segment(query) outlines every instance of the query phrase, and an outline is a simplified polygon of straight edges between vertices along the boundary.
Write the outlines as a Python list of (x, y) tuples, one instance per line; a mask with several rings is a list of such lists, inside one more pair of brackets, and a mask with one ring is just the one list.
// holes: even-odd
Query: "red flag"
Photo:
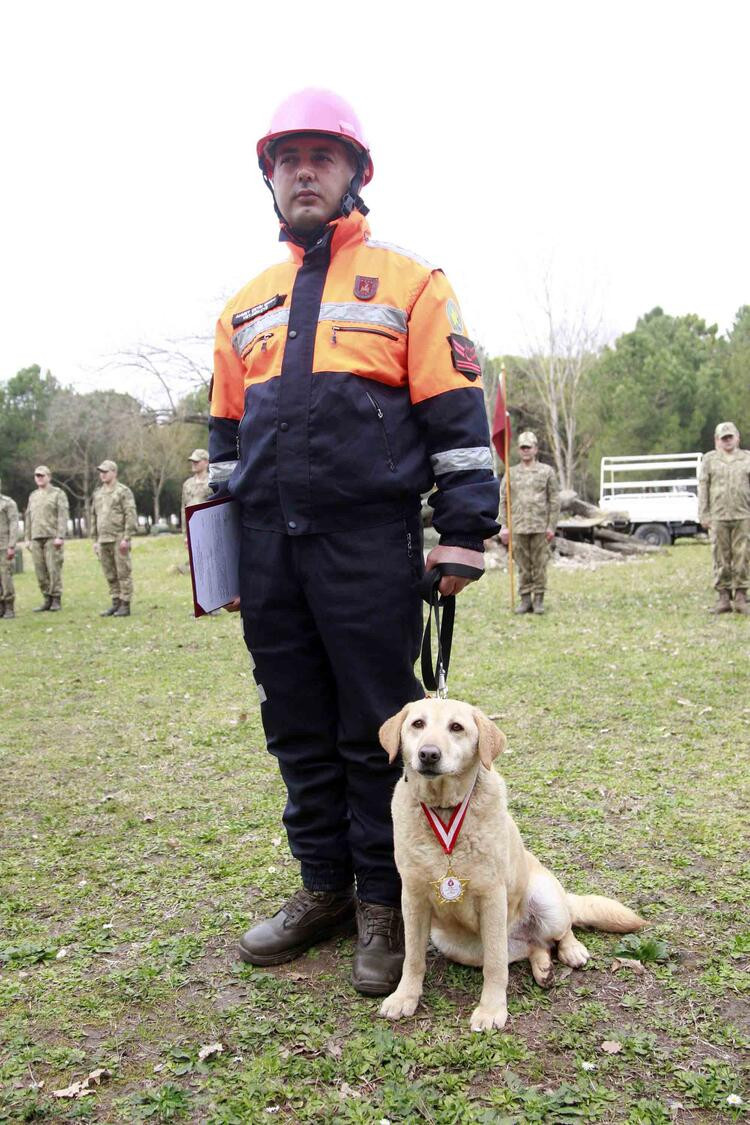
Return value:
[(492, 426), (492, 442), (500, 459), (505, 462), (505, 432), (507, 427), (507, 438), (509, 446), (511, 438), (511, 431), (510, 418), (506, 406), (502, 385), (498, 382), (497, 394)]

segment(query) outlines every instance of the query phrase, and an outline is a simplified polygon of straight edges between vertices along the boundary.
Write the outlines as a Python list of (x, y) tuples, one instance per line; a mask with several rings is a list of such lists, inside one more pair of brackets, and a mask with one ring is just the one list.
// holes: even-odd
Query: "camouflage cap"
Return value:
[(519, 435), (518, 442), (518, 446), (531, 445), (538, 445), (536, 434), (532, 431), (524, 431)]
[(209, 459), (209, 454), (207, 450), (200, 448), (195, 448), (187, 460), (194, 462)]
[(51, 472), (49, 468), (45, 465), (38, 465), (34, 471), (34, 476), (43, 474), (51, 477)]
[(97, 471), (117, 471), (118, 467), (116, 462), (112, 460), (108, 459), (101, 462), (97, 467)]
[(727, 436), (739, 436), (739, 432), (736, 426), (733, 422), (722, 422), (717, 425), (715, 429), (715, 438), (721, 438)]

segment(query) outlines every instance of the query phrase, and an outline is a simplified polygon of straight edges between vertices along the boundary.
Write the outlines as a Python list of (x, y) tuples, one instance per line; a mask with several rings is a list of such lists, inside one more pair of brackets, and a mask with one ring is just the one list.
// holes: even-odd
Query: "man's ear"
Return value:
[(507, 741), (505, 734), (478, 709), (474, 707), (473, 715), (479, 731), (478, 748), (478, 753), (481, 763), (489, 770), (493, 761), (498, 755), (504, 751)]
[(395, 715), (384, 722), (379, 731), (379, 741), (388, 754), (389, 762), (393, 762), (399, 753), (401, 746), (401, 730), (409, 705), (407, 704)]

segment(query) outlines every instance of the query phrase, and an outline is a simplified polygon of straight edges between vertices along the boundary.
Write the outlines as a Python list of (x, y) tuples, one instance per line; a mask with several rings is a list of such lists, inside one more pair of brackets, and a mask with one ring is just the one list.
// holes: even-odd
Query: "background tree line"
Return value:
[(80, 393), (59, 383), (54, 376), (35, 365), (21, 370), (0, 387), (0, 478), (3, 492), (14, 497), (22, 512), (33, 486), (33, 470), (40, 462), (49, 465), (53, 475), (53, 483), (67, 490), (73, 519), (79, 529), (81, 517), (87, 520), (91, 496), (98, 483), (97, 465), (106, 458), (117, 460), (120, 478), (133, 489), (139, 513), (149, 516), (154, 522), (171, 513), (179, 513), (181, 484), (189, 472), (188, 456), (196, 446), (207, 445), (207, 395), (203, 386), (177, 400), (172, 411), (156, 411), (130, 395), (108, 390)]
[[(545, 335), (522, 356), (482, 357), (488, 417), (492, 420), (501, 366), (507, 367), (510, 412), (515, 435), (528, 427), (538, 434), (543, 459), (555, 465), (562, 484), (595, 501), (598, 495), (600, 457), (608, 455), (688, 452), (713, 448), (713, 429), (719, 420), (735, 420), (747, 445), (750, 434), (750, 305), (741, 306), (726, 337), (695, 314), (673, 318), (658, 307), (641, 317), (634, 328), (604, 347), (599, 341), (599, 328), (584, 315), (556, 316), (549, 292), (545, 292)], [(118, 461), (121, 477), (134, 490), (139, 512), (154, 519), (179, 511), (181, 482), (189, 472), (187, 457), (194, 447), (207, 445), (207, 371), (182, 350), (141, 347), (124, 357), (126, 363), (153, 376), (166, 394), (166, 408), (156, 409), (127, 394), (107, 390), (81, 393), (64, 386), (37, 366), (25, 368), (0, 385), (0, 477), (3, 489), (23, 507), (33, 484), (33, 468), (41, 462), (51, 466), (54, 482), (68, 491), (73, 518), (85, 517), (91, 495), (98, 482), (96, 467), (106, 456)]]

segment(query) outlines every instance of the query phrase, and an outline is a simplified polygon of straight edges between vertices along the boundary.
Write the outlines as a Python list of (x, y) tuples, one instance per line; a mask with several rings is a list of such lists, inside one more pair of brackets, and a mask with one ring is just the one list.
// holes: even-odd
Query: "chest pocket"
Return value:
[(376, 325), (358, 325), (335, 320), (320, 323), (316, 347), (316, 368), (320, 370), (346, 371), (392, 385), (402, 385), (406, 380), (406, 334), (384, 326)]
[(245, 380), (246, 384), (271, 377), (280, 373), (281, 359), (283, 352), (283, 339), (286, 333), (285, 327), (276, 327), (262, 330), (252, 335), (248, 332), (244, 332), (244, 338), (239, 338), (238, 332), (233, 340), (233, 345), (245, 368), (246, 374)]

